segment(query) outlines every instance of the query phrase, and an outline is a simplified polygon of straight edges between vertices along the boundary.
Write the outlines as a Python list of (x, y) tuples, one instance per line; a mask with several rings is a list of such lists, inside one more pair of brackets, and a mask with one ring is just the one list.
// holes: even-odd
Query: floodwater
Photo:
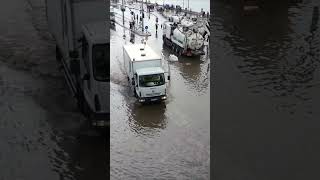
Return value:
[(1, 13), (0, 20), (0, 112), (0, 179), (30, 179), (39, 180), (48, 179), (52, 180), (59, 179), (107, 179), (107, 168), (108, 162), (106, 154), (108, 146), (105, 135), (89, 131), (83, 117), (78, 111), (75, 101), (71, 98), (59, 65), (55, 59), (55, 43), (48, 34), (44, 5), (44, 0), (13, 0), (0, 2), (0, 9)]
[(215, 65), (213, 72), (214, 81), (213, 96), (214, 146), (215, 153), (214, 178), (218, 180), (241, 179), (245, 180), (268, 179), (319, 179), (318, 169), (320, 157), (319, 153), (320, 121), (319, 109), (320, 105), (320, 71), (319, 64), (320, 42), (317, 18), (313, 13), (314, 7), (319, 6), (320, 2), (316, 0), (306, 0), (300, 3), (274, 1), (261, 7), (261, 11), (256, 13), (244, 14), (237, 5), (226, 1), (217, 0), (214, 5), (213, 58)]
[[(168, 85), (168, 98), (166, 102), (158, 104), (142, 105), (137, 103), (126, 77), (123, 61), (122, 46), (133, 42), (140, 43), (142, 38), (137, 35), (131, 39), (130, 33), (117, 24), (115, 29), (111, 30), (110, 44), (111, 70), (111, 100), (110, 153), (111, 179), (209, 179), (210, 159), (210, 85), (209, 68), (210, 60), (207, 55), (195, 58), (186, 58), (180, 57), (178, 62), (169, 62), (171, 73), (171, 80)], [(149, 26), (148, 31), (152, 34), (148, 39), (147, 43), (159, 54), (163, 53), (167, 60), (170, 53), (170, 49), (162, 46), (162, 31), (159, 26), (158, 35), (155, 34), (155, 15), (159, 17), (159, 24), (164, 20), (159, 14), (152, 15), (148, 21), (148, 15), (146, 15), (145, 25)], [(116, 20), (122, 24), (121, 11), (115, 10), (118, 14)], [(129, 17), (129, 11), (126, 11), (126, 21)], [(125, 27), (130, 27), (127, 20)], [(122, 37), (125, 33), (125, 39)]]

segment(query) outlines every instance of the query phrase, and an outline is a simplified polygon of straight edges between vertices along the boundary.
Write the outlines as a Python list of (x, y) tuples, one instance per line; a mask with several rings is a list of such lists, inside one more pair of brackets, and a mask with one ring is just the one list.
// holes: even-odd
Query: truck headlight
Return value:
[(168, 98), (166, 96), (162, 96), (161, 99), (164, 100)]

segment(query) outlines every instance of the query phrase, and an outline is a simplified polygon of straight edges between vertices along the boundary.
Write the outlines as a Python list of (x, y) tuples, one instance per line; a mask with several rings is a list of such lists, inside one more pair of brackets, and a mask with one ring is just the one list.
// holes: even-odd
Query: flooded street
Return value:
[(202, 9), (207, 12), (208, 10), (210, 13), (210, 5), (208, 5), (208, 2), (211, 2), (207, 0), (188, 1), (186, 0), (161, 0), (163, 1), (155, 0), (150, 0), (151, 3), (158, 3), (160, 5), (167, 4), (172, 5), (170, 4), (177, 5), (181, 6), (181, 8), (188, 8), (188, 6), (189, 4), (189, 8), (190, 8), (195, 11), (200, 12), (201, 10)]
[(108, 175), (107, 170), (108, 161), (106, 155), (108, 144), (106, 144), (106, 136), (96, 135), (87, 131), (84, 118), (78, 111), (75, 101), (70, 95), (60, 68), (55, 58), (55, 44), (49, 35), (47, 29), (44, 0), (13, 0), (0, 3), (1, 14), (0, 19), (1, 24), (0, 31), (0, 110), (1, 114), (0, 121), (0, 170), (1, 168), (0, 179), (51, 179), (106, 179)]
[(319, 112), (320, 98), (319, 93), (320, 71), (319, 66), (320, 42), (317, 18), (318, 14), (313, 12), (315, 7), (320, 5), (320, 1), (312, 0), (304, 1), (300, 3), (277, 3), (265, 4), (257, 14), (245, 15), (236, 4), (220, 0), (216, 0), (213, 5), (214, 19), (214, 37), (213, 50), (214, 54), (212, 59), (215, 63), (213, 75), (213, 97), (214, 144), (215, 152), (214, 175), (216, 179), (222, 180), (237, 179), (253, 180), (258, 179), (319, 179), (318, 170), (320, 157), (319, 153), (320, 147), (319, 140), (320, 116)]
[[(209, 68), (210, 60), (207, 55), (192, 58), (180, 57), (178, 61), (169, 63), (171, 74), (171, 80), (168, 85), (168, 98), (165, 102), (158, 104), (154, 104), (142, 105), (138, 103), (129, 85), (126, 75), (124, 66), (122, 46), (132, 42), (141, 43), (142, 36), (135, 35), (133, 39), (129, 31), (116, 24), (115, 29), (111, 30), (110, 45), (111, 43), (111, 100), (112, 104), (111, 108), (110, 147), (110, 167), (111, 179), (209, 179), (210, 159), (210, 85)], [(150, 46), (159, 54), (163, 53), (166, 60), (171, 53), (173, 53), (170, 49), (162, 46), (162, 30), (159, 25), (158, 35), (155, 34), (155, 17), (159, 16), (159, 24), (161, 24), (165, 19), (155, 11), (150, 17), (146, 14), (145, 22), (151, 35), (146, 43)], [(122, 14), (120, 10), (116, 9), (116, 20), (122, 25)], [(126, 20), (130, 18), (130, 13), (128, 8), (125, 13)], [(129, 27), (128, 20), (124, 26)], [(122, 37), (125, 33), (125, 39)]]

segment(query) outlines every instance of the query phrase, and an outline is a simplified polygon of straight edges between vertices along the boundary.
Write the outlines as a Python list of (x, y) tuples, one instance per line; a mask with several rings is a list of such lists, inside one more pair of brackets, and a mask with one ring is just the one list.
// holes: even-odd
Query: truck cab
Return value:
[(140, 102), (157, 101), (162, 100), (166, 100), (166, 87), (165, 72), (162, 68), (158, 67), (152, 67), (148, 68), (144, 68), (136, 70), (136, 74), (134, 78), (135, 83), (135, 93), (139, 101)]

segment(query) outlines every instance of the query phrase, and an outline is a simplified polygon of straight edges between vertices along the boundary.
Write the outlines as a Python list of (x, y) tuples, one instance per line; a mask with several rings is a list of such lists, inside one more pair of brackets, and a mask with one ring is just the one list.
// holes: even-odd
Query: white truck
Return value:
[(193, 56), (204, 55), (204, 44), (205, 40), (203, 36), (199, 33), (197, 29), (195, 28), (175, 23), (176, 22), (173, 22), (167, 21), (163, 23), (163, 43), (173, 49), (176, 53), (180, 55)]
[(76, 97), (79, 107), (84, 114), (90, 121), (93, 126), (98, 127), (107, 127), (110, 121), (109, 112), (110, 73), (109, 40), (109, 27), (110, 25), (106, 11), (109, 7), (108, 1), (102, 0), (46, 0), (46, 8), (49, 30), (56, 42), (56, 58), (62, 64), (66, 81), (74, 97)]
[(134, 90), (134, 93), (140, 103), (150, 102), (155, 101), (162, 101), (167, 99), (166, 91), (167, 92), (166, 80), (170, 80), (170, 74), (166, 78), (165, 71), (163, 68), (162, 58), (151, 49), (148, 45), (144, 44), (131, 44), (129, 45), (124, 45), (123, 48), (124, 63), (129, 83), (131, 84)]

